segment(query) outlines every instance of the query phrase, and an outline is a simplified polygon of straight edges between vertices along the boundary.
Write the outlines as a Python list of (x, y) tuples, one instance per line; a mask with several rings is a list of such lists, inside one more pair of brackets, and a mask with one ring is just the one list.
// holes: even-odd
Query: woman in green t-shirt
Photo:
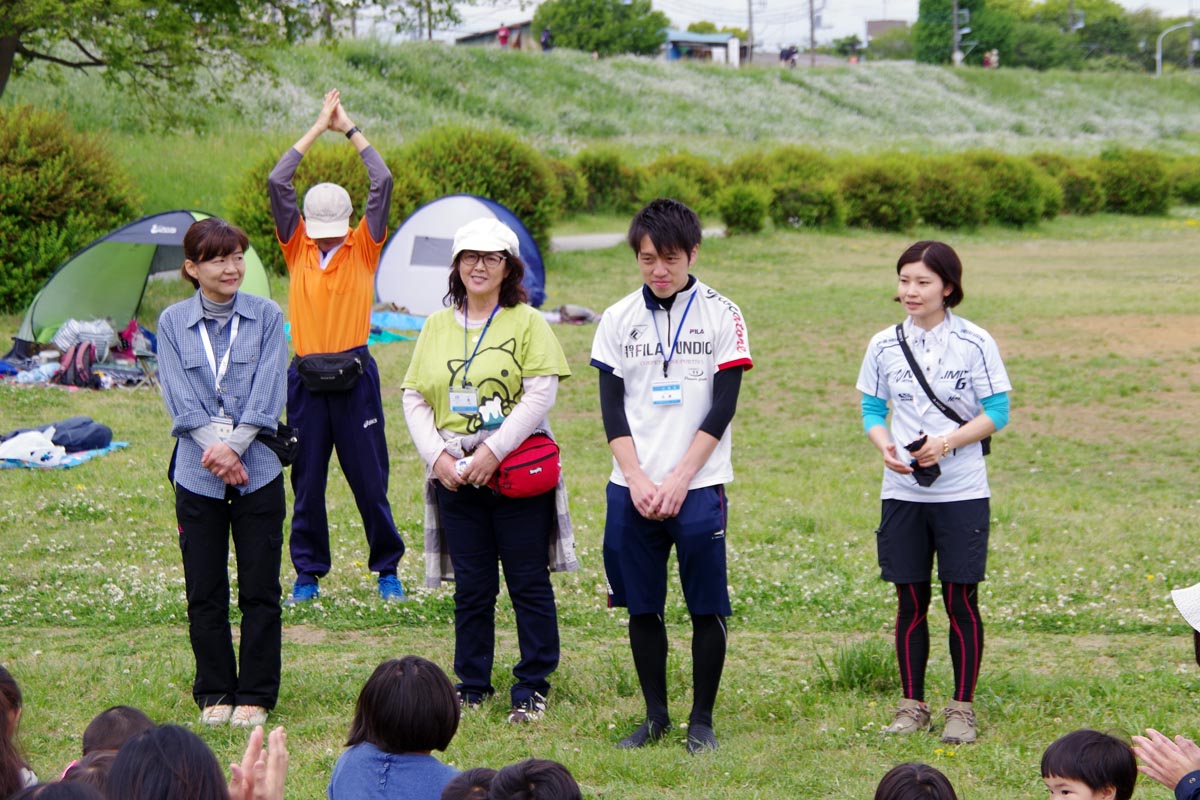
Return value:
[(516, 617), (520, 658), (513, 671), (510, 723), (535, 722), (545, 707), (549, 676), (559, 663), (559, 635), (550, 570), (576, 570), (565, 490), (560, 479), (556, 490), (530, 497), (507, 497), (489, 487), (502, 461), (534, 433), (550, 434), (547, 415), (554, 402), (559, 380), (571, 374), (561, 347), (541, 313), (527, 305), (517, 235), (503, 223), (489, 217), (466, 224), (455, 233), (446, 308), (426, 319), (403, 384), (405, 417), (414, 442), (428, 469), (426, 496), (426, 556), (428, 586), (452, 576), (455, 581), (455, 668), (460, 701), (475, 706), (494, 693), (491, 678), (494, 650), (495, 604), (499, 591), (498, 560), (502, 567)]

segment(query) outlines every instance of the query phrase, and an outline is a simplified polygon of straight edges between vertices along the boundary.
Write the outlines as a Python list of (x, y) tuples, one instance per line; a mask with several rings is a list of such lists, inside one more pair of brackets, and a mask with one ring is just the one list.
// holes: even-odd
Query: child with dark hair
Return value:
[(492, 781), (487, 800), (582, 800), (581, 790), (566, 766), (552, 760), (531, 758), (502, 768)]
[(1129, 800), (1133, 793), (1137, 775), (1137, 767), (1133, 751), (1129, 744), (1113, 736), (1093, 730), (1081, 729), (1065, 735), (1053, 742), (1044, 752), (1041, 763), (1042, 777), (1052, 797), (1069, 795), (1076, 800)]
[(23, 700), (21, 691), (15, 679), (8, 670), (0, 665), (0, 797), (8, 797), (23, 788), (37, 783), (37, 777), (29, 768), (21, 754), (15, 740), (19, 721), (23, 708)]
[(119, 705), (108, 708), (96, 715), (85, 728), (82, 738), (82, 751), (84, 756), (96, 751), (110, 750), (115, 751), (120, 749), (124, 742), (136, 735), (154, 727), (154, 722), (142, 711), (131, 706)]
[(460, 773), (449, 781), (443, 789), (440, 800), (487, 800), (491, 785), (497, 773), (494, 769), (484, 767), (471, 769)]
[(30, 786), (9, 797), (8, 800), (105, 800), (104, 796), (98, 788), (92, 785), (75, 782), (54, 782), (50, 783), (41, 783)]
[(91, 752), (69, 766), (63, 774), (61, 781), (85, 783), (95, 787), (102, 792), (106, 790), (107, 780), (117, 753), (117, 749), (100, 749)]
[(928, 765), (910, 762), (901, 764), (890, 770), (879, 783), (874, 796), (874, 800), (957, 800), (957, 796), (950, 782), (942, 772)]
[(431, 750), (446, 750), (457, 730), (460, 714), (458, 695), (445, 673), (434, 663), (418, 656), (409, 655), (381, 663), (365, 684), (359, 696), (345, 751), (335, 765), (328, 790), (328, 800), (439, 800), (444, 787), (458, 772), (431, 756)]

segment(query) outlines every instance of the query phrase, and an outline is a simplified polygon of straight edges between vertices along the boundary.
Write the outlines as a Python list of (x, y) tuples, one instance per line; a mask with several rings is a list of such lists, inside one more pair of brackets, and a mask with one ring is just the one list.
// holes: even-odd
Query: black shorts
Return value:
[(985, 576), (990, 517), (989, 498), (941, 503), (926, 503), (889, 499), (882, 500), (881, 523), (876, 532), (878, 558), (883, 580), (898, 584), (927, 582), (931, 580), (933, 557), (937, 555), (939, 580), (943, 582), (974, 584), (982, 582)]

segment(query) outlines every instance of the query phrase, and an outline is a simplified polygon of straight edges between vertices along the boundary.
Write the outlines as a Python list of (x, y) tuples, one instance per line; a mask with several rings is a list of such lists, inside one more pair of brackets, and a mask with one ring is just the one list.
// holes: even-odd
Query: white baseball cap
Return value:
[(1194, 630), (1200, 631), (1200, 583), (1190, 587), (1172, 590), (1171, 597), (1182, 616)]
[(349, 233), (349, 220), (353, 211), (353, 204), (347, 191), (341, 186), (331, 183), (319, 183), (310, 188), (305, 195), (303, 206), (303, 212), (306, 230), (309, 237), (314, 239), (333, 238), (345, 236)]
[(506, 252), (519, 258), (519, 241), (515, 232), (505, 224), (494, 218), (479, 218), (460, 227), (455, 233), (453, 243), (452, 261), (464, 250), (483, 252)]

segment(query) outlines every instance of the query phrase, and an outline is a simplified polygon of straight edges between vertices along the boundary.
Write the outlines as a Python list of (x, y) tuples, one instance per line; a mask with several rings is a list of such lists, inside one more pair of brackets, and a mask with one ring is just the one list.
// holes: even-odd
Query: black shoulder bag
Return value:
[[(933, 404), (948, 418), (960, 426), (966, 425), (966, 421), (935, 394), (925, 378), (922, 370), (917, 363), (907, 343), (902, 324), (896, 324), (896, 333), (898, 342), (917, 381)], [(990, 454), (991, 435), (980, 440), (983, 455), (986, 456)]]

